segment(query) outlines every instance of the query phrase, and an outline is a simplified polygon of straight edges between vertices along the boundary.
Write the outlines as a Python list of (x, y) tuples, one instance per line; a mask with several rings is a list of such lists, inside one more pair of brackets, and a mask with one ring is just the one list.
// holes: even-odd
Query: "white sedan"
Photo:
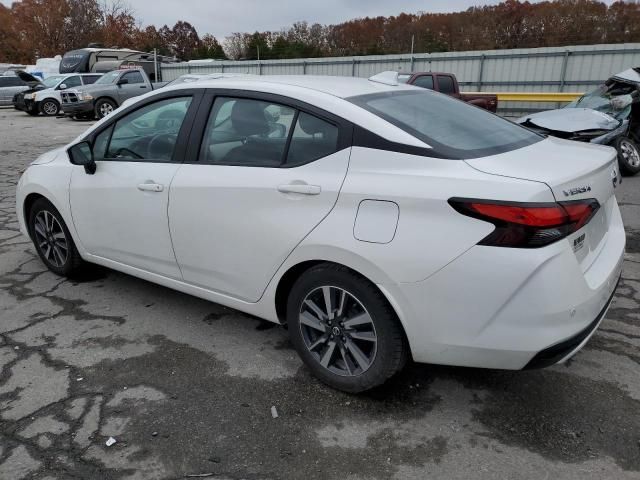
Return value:
[(614, 191), (619, 181), (615, 149), (544, 137), (484, 111), (432, 91), (398, 84), (396, 74), (386, 73), (367, 79), (324, 77), (237, 77), (189, 83), (152, 92), (115, 111), (69, 145), (42, 155), (25, 171), (18, 185), (17, 208), (21, 231), (31, 238), (43, 262), (56, 274), (71, 276), (88, 263), (99, 264), (287, 326), (291, 339), (306, 365), (325, 383), (345, 391), (358, 392), (380, 385), (400, 370), (410, 357), (416, 362), (507, 369), (537, 368), (566, 360), (585, 344), (606, 314), (620, 275), (626, 238)]

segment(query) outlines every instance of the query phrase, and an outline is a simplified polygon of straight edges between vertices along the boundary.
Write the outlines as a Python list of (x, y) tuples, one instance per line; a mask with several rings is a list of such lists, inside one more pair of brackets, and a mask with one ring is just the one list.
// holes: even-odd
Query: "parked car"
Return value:
[(37, 115), (41, 113), (47, 116), (57, 115), (60, 111), (62, 101), (61, 96), (61, 91), (68, 89), (92, 84), (100, 78), (102, 74), (70, 74), (66, 75), (55, 75), (47, 77), (42, 83), (30, 89), (16, 95), (13, 102), (15, 107), (26, 112), (31, 115)]
[(142, 96), (94, 125), (71, 144), (42, 155), (23, 173), (16, 190), (20, 231), (31, 238), (43, 263), (58, 275), (74, 275), (90, 261), (287, 326), (291, 340), (304, 362), (321, 380), (338, 389), (356, 393), (379, 385), (399, 371), (410, 357), (417, 362), (505, 369), (539, 368), (568, 359), (585, 344), (605, 316), (620, 276), (625, 244), (624, 228), (614, 192), (619, 180), (615, 149), (544, 137), (483, 110), (429, 90), (399, 84), (393, 73), (366, 78), (287, 76), (221, 79), (183, 84)]
[(111, 113), (127, 99), (147, 93), (165, 84), (152, 84), (144, 71), (139, 69), (124, 69), (122, 70), (115, 70), (105, 74), (94, 83), (72, 89), (68, 89), (61, 93), (62, 108), (66, 116), (86, 118), (96, 116), (99, 120)]
[(450, 73), (430, 72), (418, 72), (414, 73), (403, 73), (398, 75), (398, 80), (401, 82), (436, 91), (453, 97), (468, 103), (490, 111), (495, 113), (497, 111), (498, 99), (495, 94), (485, 93), (462, 93), (455, 75)]
[[(619, 166), (622, 173), (628, 175), (634, 175), (640, 172), (640, 106), (637, 101), (638, 91), (640, 87), (640, 68), (633, 68), (620, 73), (607, 80), (604, 84), (561, 109), (548, 111), (527, 115), (517, 120), (518, 123), (539, 133), (572, 140), (612, 146), (617, 149)], [(630, 102), (622, 102), (619, 108), (614, 99), (633, 95)]]
[(41, 83), (41, 79), (21, 70), (14, 71), (6, 71), (4, 74), (0, 75), (0, 106), (11, 106), (15, 95), (21, 92), (29, 89)]

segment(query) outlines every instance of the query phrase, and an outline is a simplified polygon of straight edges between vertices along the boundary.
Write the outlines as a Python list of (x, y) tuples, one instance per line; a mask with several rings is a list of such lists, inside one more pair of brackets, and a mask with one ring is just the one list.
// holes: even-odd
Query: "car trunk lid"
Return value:
[(616, 151), (610, 147), (572, 142), (550, 137), (540, 142), (511, 152), (489, 157), (465, 160), (470, 166), (485, 173), (545, 183), (550, 188), (557, 202), (565, 202), (586, 199), (596, 199), (600, 206), (599, 210), (587, 225), (568, 237), (585, 271), (594, 259), (609, 228), (615, 201), (614, 191), (621, 180), (616, 159)]

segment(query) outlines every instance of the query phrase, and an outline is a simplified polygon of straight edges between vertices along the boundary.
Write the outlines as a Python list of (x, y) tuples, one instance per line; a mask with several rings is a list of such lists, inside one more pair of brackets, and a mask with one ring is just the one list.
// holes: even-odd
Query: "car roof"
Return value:
[[(205, 80), (198, 82), (197, 88), (229, 88), (234, 86), (249, 90), (260, 90), (261, 85), (271, 85), (288, 86), (320, 92), (340, 98), (408, 89), (414, 89), (415, 87), (404, 85), (389, 85), (358, 77), (323, 76), (301, 75), (268, 75), (262, 76), (252, 75)], [(174, 88), (180, 88), (180, 84)], [(238, 82), (242, 82), (242, 87)]]
[[(147, 98), (183, 90), (192, 90), (210, 89), (229, 90), (231, 95), (237, 90), (249, 93), (273, 94), (297, 100), (321, 108), (357, 125), (365, 126), (369, 131), (390, 141), (423, 148), (430, 147), (422, 141), (376, 115), (345, 99), (361, 95), (400, 91), (414, 91), (425, 92), (422, 88), (400, 84), (391, 85), (386, 83), (355, 77), (310, 76), (292, 76), (284, 75), (276, 76), (245, 75), (234, 77), (225, 77), (214, 79), (206, 79), (169, 86), (152, 91), (138, 97), (126, 104), (127, 108)], [(97, 122), (90, 131), (96, 128), (102, 123)]]

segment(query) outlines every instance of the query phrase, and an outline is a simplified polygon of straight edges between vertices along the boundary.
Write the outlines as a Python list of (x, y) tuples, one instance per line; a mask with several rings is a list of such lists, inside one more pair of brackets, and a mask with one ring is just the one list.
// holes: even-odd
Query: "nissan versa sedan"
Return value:
[(31, 238), (41, 259), (55, 274), (72, 276), (88, 264), (99, 264), (287, 326), (292, 342), (306, 365), (323, 382), (347, 392), (360, 392), (381, 384), (398, 372), (407, 361), (514, 370), (547, 366), (571, 358), (588, 340), (605, 316), (620, 276), (626, 237), (614, 192), (620, 178), (614, 148), (542, 136), (489, 113), (433, 91), (400, 84), (395, 73), (386, 72), (367, 79), (323, 77), (240, 77), (193, 82), (148, 93), (101, 120), (69, 145), (42, 155), (23, 174), (18, 185), (17, 206), (21, 231)]

